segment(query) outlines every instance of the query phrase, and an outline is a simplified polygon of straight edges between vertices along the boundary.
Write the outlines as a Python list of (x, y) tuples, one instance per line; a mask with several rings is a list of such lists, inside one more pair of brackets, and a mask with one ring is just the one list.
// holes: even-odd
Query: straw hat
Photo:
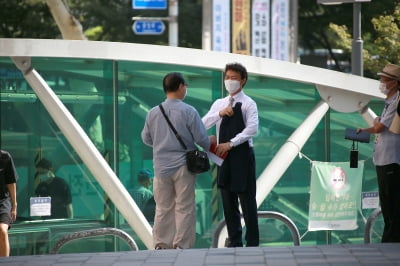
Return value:
[(378, 76), (383, 76), (400, 81), (400, 66), (392, 64), (387, 64), (383, 69), (382, 71), (377, 73)]

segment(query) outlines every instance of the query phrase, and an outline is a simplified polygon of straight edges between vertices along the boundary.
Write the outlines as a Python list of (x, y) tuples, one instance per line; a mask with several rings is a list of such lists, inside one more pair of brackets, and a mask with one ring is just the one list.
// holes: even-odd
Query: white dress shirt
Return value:
[[(259, 121), (258, 116), (258, 112), (256, 103), (242, 91), (237, 94), (233, 96), (234, 99), (233, 106), (238, 102), (242, 103), (241, 109), (242, 111), (245, 127), (242, 132), (238, 134), (230, 140), (233, 144), (234, 147), (239, 145), (249, 140), (250, 147), (253, 147), (253, 142), (252, 138), (257, 134)], [(217, 141), (219, 138), (219, 132), (220, 126), (222, 119), (219, 114), (220, 111), (225, 108), (229, 105), (229, 99), (231, 96), (228, 95), (227, 97), (220, 99), (216, 100), (212, 105), (209, 111), (202, 119), (202, 120), (207, 130), (216, 124)]]

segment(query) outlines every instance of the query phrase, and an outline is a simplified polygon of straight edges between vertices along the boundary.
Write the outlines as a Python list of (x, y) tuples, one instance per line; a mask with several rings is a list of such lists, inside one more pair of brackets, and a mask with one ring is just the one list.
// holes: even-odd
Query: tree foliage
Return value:
[[(353, 17), (353, 4), (331, 5), (324, 6), (317, 4), (317, 0), (301, 0), (299, 3), (299, 46), (306, 50), (311, 51), (320, 48), (326, 49), (329, 53), (331, 58), (338, 62), (339, 60), (333, 52), (333, 49), (343, 49), (346, 60), (351, 61), (351, 56)], [(399, 20), (394, 20), (394, 14), (396, 7), (400, 2), (399, 0), (383, 0), (375, 1), (361, 3), (362, 11), (361, 23), (362, 25), (362, 37), (364, 45), (364, 75), (376, 78), (376, 70), (381, 68), (387, 62), (400, 63), (396, 58), (392, 58), (386, 61), (381, 58), (387, 57), (389, 51), (383, 42), (378, 42), (384, 35), (393, 41), (398, 43), (399, 40), (392, 39), (395, 35), (386, 33), (377, 26), (382, 17), (386, 17), (386, 20), (393, 20), (394, 24), (399, 23)], [(391, 56), (399, 57), (399, 52), (393, 48), (390, 52)], [(388, 22), (383, 26), (387, 32)], [(337, 62), (337, 70), (341, 70)], [(389, 28), (393, 28), (392, 24)]]
[[(400, 24), (400, 3), (398, 3), (392, 14), (381, 15), (371, 19), (371, 23), (373, 27), (373, 30), (364, 34), (364, 46), (363, 53), (364, 67), (366, 76), (375, 77), (377, 72), (385, 65), (389, 63), (400, 64), (400, 30), (398, 25)], [(335, 46), (343, 49), (350, 54), (351, 52), (352, 37), (347, 27), (343, 25), (341, 26), (331, 23), (329, 26), (329, 30), (333, 35), (332, 42)]]
[(32, 0), (16, 1), (12, 1), (2, 0), (0, 6), (0, 37), (5, 38), (34, 38), (53, 39), (60, 38), (61, 35), (51, 14), (45, 2), (45, 1)]
[(394, 12), (393, 15), (388, 15), (380, 16), (371, 20), (377, 33), (377, 38), (371, 41), (370, 50), (366, 56), (365, 61), (369, 69), (370, 69), (376, 73), (384, 64), (391, 63), (400, 64), (400, 31), (399, 27), (400, 23), (400, 3), (398, 3)]
[[(168, 10), (136, 10), (132, 9), (132, 0), (64, 0), (70, 9), (71, 13), (79, 20), (83, 27), (86, 36), (91, 40), (139, 43), (168, 45), (168, 22), (164, 22), (166, 26), (164, 33), (160, 35), (134, 35), (132, 28), (133, 22), (132, 17), (136, 16), (149, 17), (168, 17)], [(44, 0), (36, 0), (10, 1), (2, 0), (0, 11), (0, 37), (5, 38), (48, 38), (52, 39), (61, 38), (61, 35), (56, 25)], [(180, 16), (178, 17), (179, 29), (179, 46), (193, 48), (201, 48), (202, 20), (202, 0), (181, 0), (179, 3), (179, 10)]]
[[(85, 30), (86, 36), (91, 40), (124, 42), (153, 44), (168, 45), (168, 22), (164, 22), (166, 28), (163, 34), (159, 35), (134, 35), (132, 28), (133, 22), (132, 17), (168, 17), (168, 10), (136, 10), (132, 9), (132, 0), (69, 0), (68, 3), (74, 15), (79, 18)], [(178, 7), (180, 15), (178, 18), (179, 30), (179, 46), (194, 48), (201, 48), (201, 30), (202, 0), (186, 1), (181, 0)]]

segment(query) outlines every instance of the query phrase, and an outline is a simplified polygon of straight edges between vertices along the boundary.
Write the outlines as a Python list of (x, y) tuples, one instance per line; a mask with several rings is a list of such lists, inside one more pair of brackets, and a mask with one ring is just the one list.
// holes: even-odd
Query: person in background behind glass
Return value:
[(153, 173), (148, 169), (143, 169), (138, 173), (137, 178), (138, 184), (131, 189), (128, 190), (134, 200), (145, 216), (147, 220), (152, 224), (154, 220), (155, 210), (155, 204), (152, 189)]
[(8, 235), (8, 231), (10, 227), (10, 224), (16, 220), (17, 212), (16, 184), (18, 177), (11, 155), (6, 151), (0, 149), (0, 215), (0, 256), (4, 256), (8, 257), (10, 254), (10, 247)]
[(65, 180), (59, 177), (55, 176), (52, 170), (52, 164), (48, 159), (42, 158), (36, 165), (36, 170), (38, 174), (40, 181), (38, 185), (35, 190), (35, 195), (39, 197), (51, 197), (51, 216), (41, 217), (45, 219), (70, 218), (73, 218), (72, 198), (71, 193), (69, 186)]
[(153, 193), (150, 189), (150, 187), (152, 183), (152, 174), (150, 170), (146, 169), (143, 169), (138, 173), (137, 178), (138, 184), (128, 191), (131, 195), (140, 209), (143, 210), (143, 209), (147, 202), (149, 200), (153, 197)]

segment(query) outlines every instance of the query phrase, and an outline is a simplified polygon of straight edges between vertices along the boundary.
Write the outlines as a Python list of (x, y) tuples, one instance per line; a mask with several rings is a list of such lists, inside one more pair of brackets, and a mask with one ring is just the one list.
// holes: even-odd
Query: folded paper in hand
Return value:
[(210, 149), (210, 150), (207, 154), (210, 160), (219, 166), (221, 166), (223, 162), (227, 155), (227, 153), (226, 153), (221, 156), (216, 155), (216, 144), (211, 144)]
[(370, 133), (363, 131), (357, 133), (356, 129), (348, 128), (346, 128), (345, 131), (345, 139), (361, 142), (368, 143), (370, 142)]

